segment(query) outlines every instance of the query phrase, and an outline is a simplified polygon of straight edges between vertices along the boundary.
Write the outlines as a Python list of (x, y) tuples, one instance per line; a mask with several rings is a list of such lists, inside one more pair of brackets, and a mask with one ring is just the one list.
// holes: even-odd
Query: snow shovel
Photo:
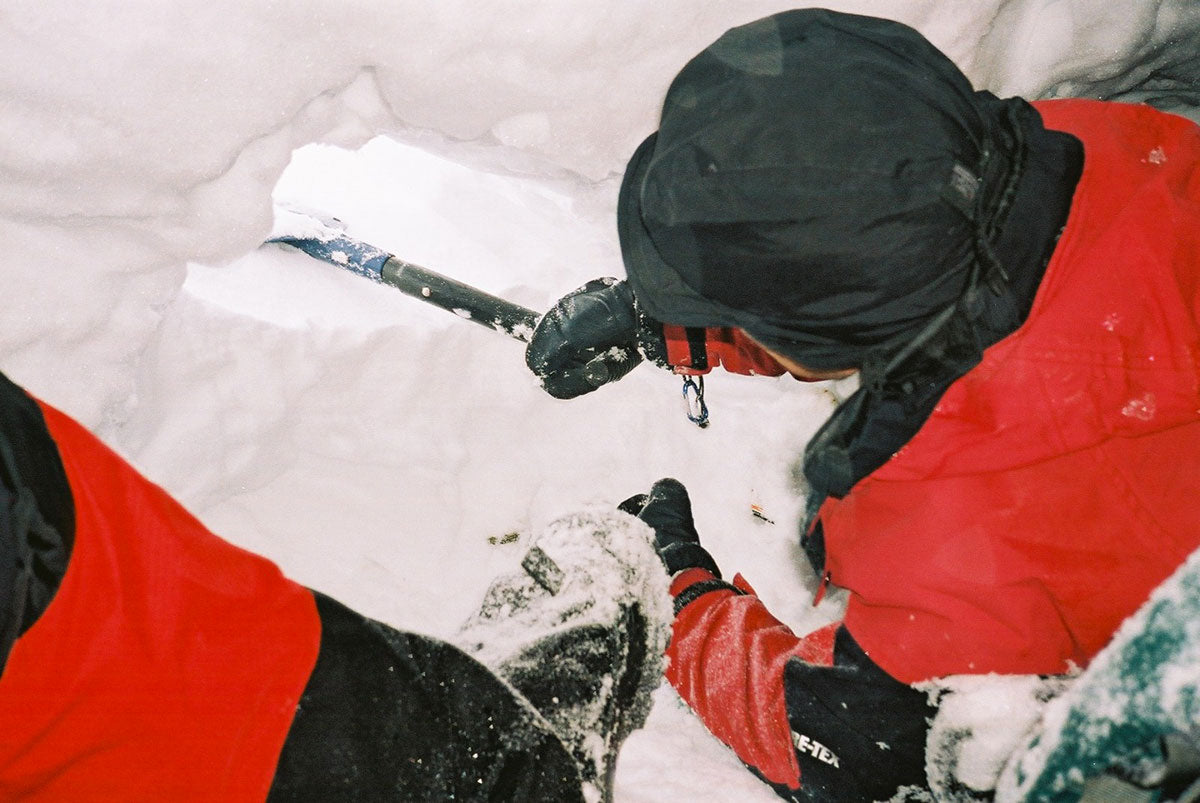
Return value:
[[(407, 295), (444, 310), (528, 344), (541, 315), (533, 310), (498, 297), (418, 265), (405, 261), (382, 249), (347, 235), (340, 221), (289, 207), (280, 208), (280, 217), (289, 233), (273, 235), (264, 242), (292, 246), (317, 259), (394, 288)], [(602, 358), (596, 357), (584, 367), (586, 381), (596, 387), (604, 384), (611, 378)]]

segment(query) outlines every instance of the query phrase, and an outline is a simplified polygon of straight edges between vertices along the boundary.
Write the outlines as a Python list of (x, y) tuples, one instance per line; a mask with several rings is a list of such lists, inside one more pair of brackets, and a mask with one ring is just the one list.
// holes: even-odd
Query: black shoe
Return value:
[(669, 636), (671, 613), (667, 576), (652, 544), (652, 533), (640, 522), (620, 512), (579, 514), (557, 521), (540, 534), (525, 556), (520, 572), (499, 578), (487, 591), (479, 612), (465, 624), (455, 642), (495, 671), (521, 693), (546, 720), (579, 762), (583, 779), (605, 800), (610, 800), (617, 753), (626, 736), (644, 723), (651, 706), (651, 695), (662, 679), (662, 658)]

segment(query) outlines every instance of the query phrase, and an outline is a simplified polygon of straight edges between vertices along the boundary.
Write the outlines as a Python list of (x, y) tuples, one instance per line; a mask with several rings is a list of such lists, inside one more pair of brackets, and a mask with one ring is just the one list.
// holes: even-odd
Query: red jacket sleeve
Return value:
[(801, 774), (793, 746), (786, 709), (783, 681), (784, 666), (791, 657), (822, 665), (832, 665), (835, 623), (801, 638), (772, 616), (740, 574), (734, 578), (733, 587), (720, 583), (705, 569), (690, 569), (675, 576), (671, 591), (676, 597), (698, 582), (710, 581), (722, 587), (704, 593), (681, 607), (674, 621), (666, 677), (714, 735), (733, 749), (742, 761), (756, 768), (768, 781), (798, 789)]
[(663, 325), (662, 329), (666, 348), (666, 361), (677, 374), (704, 374), (719, 366), (732, 373), (751, 375), (780, 376), (787, 371), (739, 328), (698, 328)]

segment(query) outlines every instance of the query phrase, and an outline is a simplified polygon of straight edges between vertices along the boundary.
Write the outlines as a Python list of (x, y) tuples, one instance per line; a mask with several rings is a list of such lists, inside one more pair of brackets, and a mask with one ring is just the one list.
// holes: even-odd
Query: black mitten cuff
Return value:
[(678, 615), (683, 608), (700, 597), (710, 592), (722, 590), (727, 590), (739, 595), (745, 595), (747, 592), (719, 578), (714, 578), (706, 580), (702, 580), (690, 585), (678, 594), (674, 600), (674, 614)]
[(661, 368), (671, 369), (667, 354), (667, 343), (662, 323), (648, 316), (635, 302), (635, 310), (637, 322), (637, 330), (638, 350), (646, 359)]
[(659, 553), (668, 571), (672, 575), (689, 568), (703, 568), (718, 578), (722, 576), (712, 556), (698, 543), (693, 541), (676, 541), (660, 548)]

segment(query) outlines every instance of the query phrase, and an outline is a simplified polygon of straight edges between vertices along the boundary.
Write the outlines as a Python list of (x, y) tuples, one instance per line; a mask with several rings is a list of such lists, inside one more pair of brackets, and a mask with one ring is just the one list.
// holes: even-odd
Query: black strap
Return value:
[(709, 369), (707, 345), (707, 329), (700, 327), (686, 327), (685, 332), (689, 350), (690, 368), (701, 371)]

